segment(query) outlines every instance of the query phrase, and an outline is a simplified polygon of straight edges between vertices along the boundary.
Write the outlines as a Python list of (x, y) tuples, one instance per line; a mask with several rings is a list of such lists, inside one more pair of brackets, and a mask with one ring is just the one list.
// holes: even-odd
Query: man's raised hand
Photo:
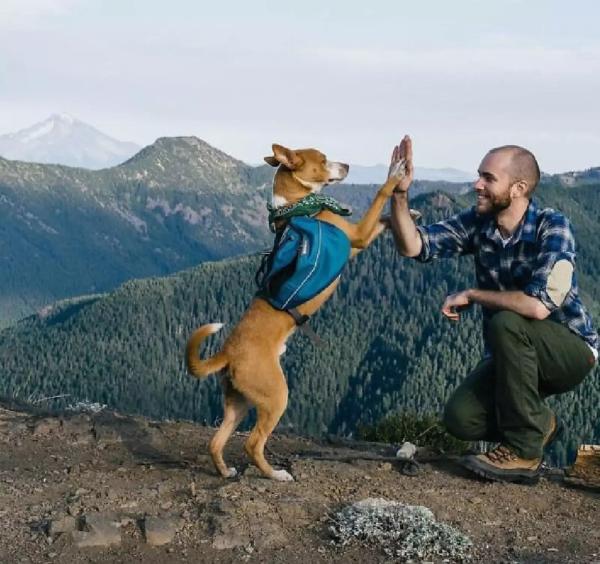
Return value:
[(392, 155), (388, 175), (388, 180), (392, 180), (395, 185), (394, 192), (406, 193), (408, 190), (413, 179), (412, 146), (412, 142), (409, 136), (405, 135), (399, 145), (395, 146)]

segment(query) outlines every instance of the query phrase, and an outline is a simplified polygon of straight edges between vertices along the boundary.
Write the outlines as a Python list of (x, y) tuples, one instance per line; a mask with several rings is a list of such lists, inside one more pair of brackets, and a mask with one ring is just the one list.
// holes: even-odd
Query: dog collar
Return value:
[(352, 214), (351, 209), (344, 207), (332, 197), (319, 194), (311, 194), (294, 203), (279, 207), (274, 207), (270, 204), (266, 204), (269, 212), (269, 225), (272, 231), (275, 231), (274, 226), (274, 221), (288, 219), (295, 216), (312, 216), (318, 213), (324, 209), (327, 209), (339, 215), (348, 216)]

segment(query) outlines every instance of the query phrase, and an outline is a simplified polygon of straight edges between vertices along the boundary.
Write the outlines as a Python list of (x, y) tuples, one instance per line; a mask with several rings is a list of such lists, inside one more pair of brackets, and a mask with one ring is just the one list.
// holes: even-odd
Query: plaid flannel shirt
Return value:
[[(571, 287), (562, 304), (558, 305), (553, 302), (547, 291), (548, 278), (555, 263), (560, 260), (567, 260), (575, 267), (575, 243), (569, 220), (561, 213), (549, 208), (539, 209), (532, 199), (519, 227), (509, 240), (503, 240), (497, 228), (495, 218), (490, 215), (480, 215), (472, 208), (440, 222), (418, 228), (423, 243), (421, 253), (415, 258), (423, 263), (439, 258), (470, 254), (474, 255), (477, 282), (480, 289), (499, 291), (519, 290), (540, 300), (551, 313), (548, 318), (564, 325), (577, 335), (584, 339), (597, 356), (600, 341), (591, 320), (580, 299), (575, 271), (572, 278)], [(488, 321), (496, 310), (482, 307), (484, 319), (484, 341), (486, 341), (486, 329)], [(486, 343), (486, 354), (490, 350)]]

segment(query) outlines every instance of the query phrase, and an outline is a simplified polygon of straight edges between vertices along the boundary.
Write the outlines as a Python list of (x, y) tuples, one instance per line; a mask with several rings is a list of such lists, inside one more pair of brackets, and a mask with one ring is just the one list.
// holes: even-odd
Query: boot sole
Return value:
[(540, 478), (540, 473), (541, 463), (538, 469), (529, 471), (525, 470), (512, 472), (508, 471), (499, 471), (489, 470), (476, 463), (472, 463), (468, 459), (460, 462), (463, 467), (481, 477), (492, 481), (516, 483), (527, 485), (534, 485), (538, 483)]

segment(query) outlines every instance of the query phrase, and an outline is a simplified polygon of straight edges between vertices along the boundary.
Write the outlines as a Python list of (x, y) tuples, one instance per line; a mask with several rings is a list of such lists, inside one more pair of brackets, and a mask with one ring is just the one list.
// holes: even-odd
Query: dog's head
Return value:
[(312, 193), (318, 193), (327, 184), (341, 181), (348, 175), (349, 165), (343, 163), (329, 161), (325, 155), (316, 149), (305, 149), (293, 150), (277, 144), (272, 144), (273, 155), (265, 157), (265, 161), (270, 165), (278, 168), (274, 184), (274, 198), (283, 198), (288, 203)]

